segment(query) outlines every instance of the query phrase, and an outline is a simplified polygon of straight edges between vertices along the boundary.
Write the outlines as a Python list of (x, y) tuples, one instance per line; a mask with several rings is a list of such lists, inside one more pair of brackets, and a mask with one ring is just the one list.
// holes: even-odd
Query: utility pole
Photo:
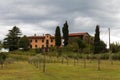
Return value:
[(112, 60), (112, 56), (110, 43), (110, 28), (108, 28), (109, 32), (109, 59), (111, 63), (112, 64), (113, 64)]
[(109, 32), (109, 53), (111, 53), (110, 41), (110, 28), (108, 28)]

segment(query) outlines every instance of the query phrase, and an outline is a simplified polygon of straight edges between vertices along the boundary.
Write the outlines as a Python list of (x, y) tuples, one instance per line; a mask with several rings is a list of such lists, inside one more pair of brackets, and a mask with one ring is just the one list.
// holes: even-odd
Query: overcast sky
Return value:
[(97, 24), (100, 25), (101, 39), (105, 41), (106, 43), (108, 40), (108, 29), (110, 26), (111, 30), (111, 42), (119, 42), (120, 40), (120, 33), (119, 35), (120, 29), (120, 0), (0, 0), (0, 38), (1, 40), (5, 38), (5, 36), (8, 32), (8, 30), (12, 29), (12, 27), (16, 25), (18, 27), (19, 27), (23, 34), (28, 36), (36, 34), (38, 35), (42, 35), (47, 33), (52, 34), (54, 34), (55, 29), (58, 25), (62, 28), (66, 20), (68, 21), (69, 29), (70, 32), (87, 32), (91, 35), (94, 35), (95, 31), (95, 28)]

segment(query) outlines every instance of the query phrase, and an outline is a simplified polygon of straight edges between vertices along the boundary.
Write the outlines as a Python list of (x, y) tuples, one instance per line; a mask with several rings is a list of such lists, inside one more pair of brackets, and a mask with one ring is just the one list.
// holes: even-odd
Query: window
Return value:
[(37, 45), (35, 45), (35, 48), (37, 48)]
[(37, 42), (37, 39), (34, 41)]
[(49, 44), (49, 40), (46, 40), (46, 44), (48, 45)]
[(51, 39), (51, 42), (53, 42), (53, 39)]
[(32, 48), (32, 45), (30, 45), (30, 48)]
[(44, 42), (44, 39), (42, 39), (42, 42)]

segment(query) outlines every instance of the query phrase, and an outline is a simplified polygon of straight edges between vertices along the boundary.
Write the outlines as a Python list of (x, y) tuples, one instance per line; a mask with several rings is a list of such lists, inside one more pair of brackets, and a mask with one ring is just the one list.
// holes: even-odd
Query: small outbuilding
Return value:
[(9, 52), (9, 49), (2, 48), (1, 47), (0, 52)]

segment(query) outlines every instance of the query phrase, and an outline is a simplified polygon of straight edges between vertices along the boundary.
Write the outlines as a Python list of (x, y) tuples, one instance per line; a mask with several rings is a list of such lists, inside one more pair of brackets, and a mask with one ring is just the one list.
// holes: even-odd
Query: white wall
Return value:
[(9, 52), (9, 49), (2, 48), (1, 47), (0, 52)]

